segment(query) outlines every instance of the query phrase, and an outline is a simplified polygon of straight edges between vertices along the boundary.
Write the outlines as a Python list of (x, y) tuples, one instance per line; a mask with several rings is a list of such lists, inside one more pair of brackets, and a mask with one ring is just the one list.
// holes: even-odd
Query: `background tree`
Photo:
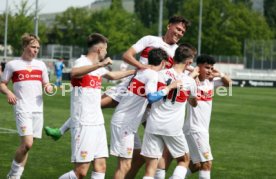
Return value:
[(274, 32), (274, 39), (276, 36), (276, 1), (274, 0), (264, 0), (264, 15), (269, 25), (273, 30)]
[[(203, 8), (202, 25), (202, 53), (206, 53), (216, 55), (236, 55), (240, 56), (243, 52), (243, 44), (246, 39), (269, 39), (272, 37), (272, 33), (263, 16), (258, 13), (254, 12), (249, 9), (244, 5), (240, 3), (236, 4), (229, 1), (204, 0)], [(197, 47), (198, 25), (198, 13), (199, 5), (198, 1), (186, 0), (181, 9), (183, 15), (192, 21), (192, 26), (189, 30), (185, 36), (183, 40), (191, 43)]]
[[(8, 44), (10, 44), (13, 48), (14, 56), (16, 56), (20, 55), (22, 51), (21, 40), (21, 36), (25, 33), (34, 33), (34, 8), (30, 5), (28, 5), (28, 1), (26, 0), (22, 0), (18, 6), (17, 5), (14, 14), (10, 13), (9, 15), (8, 28)], [(40, 23), (39, 26), (39, 35), (42, 44), (48, 41), (45, 34), (46, 30), (46, 29), (45, 25)], [(4, 24), (2, 29), (1, 27), (0, 33), (4, 40)], [(3, 14), (1, 20), (5, 24), (4, 22), (5, 18), (5, 14)]]

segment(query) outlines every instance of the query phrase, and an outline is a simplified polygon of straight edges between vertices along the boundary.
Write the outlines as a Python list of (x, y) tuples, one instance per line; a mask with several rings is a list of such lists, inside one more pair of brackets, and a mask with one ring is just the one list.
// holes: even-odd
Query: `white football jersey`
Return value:
[[(109, 72), (108, 70), (102, 67), (89, 73), (85, 75), (80, 78), (75, 78), (71, 79), (71, 83), (73, 87), (71, 94), (71, 118), (73, 122), (73, 125), (81, 124), (84, 125), (96, 125), (103, 124), (104, 120), (101, 108), (101, 92), (102, 76)], [(92, 65), (92, 63), (87, 57), (82, 55), (80, 58), (75, 61), (74, 67), (80, 67), (90, 65)]]
[(116, 108), (111, 121), (112, 124), (119, 127), (123, 127), (127, 128), (133, 132), (137, 132), (137, 130), (140, 124), (145, 111), (148, 104), (147, 95), (148, 94), (156, 91), (157, 89), (158, 76), (158, 72), (155, 71), (150, 69), (146, 69), (144, 70), (139, 70), (135, 76), (131, 80), (127, 91), (123, 96), (120, 102)]
[(14, 105), (15, 111), (20, 113), (25, 112), (43, 112), (43, 98), (42, 100), (43, 94), (42, 85), (50, 82), (49, 80), (46, 66), (44, 62), (34, 59), (30, 61), (23, 60), (22, 58), (18, 58), (7, 63), (4, 72), (2, 76), (2, 82), (8, 82), (11, 80), (13, 83), (13, 90), (16, 97), (17, 98), (16, 105)]
[(197, 93), (197, 97), (198, 105), (195, 107), (193, 107), (189, 104), (187, 104), (187, 115), (185, 121), (184, 128), (184, 134), (188, 134), (192, 132), (209, 132), (209, 126), (211, 118), (212, 103), (214, 92), (214, 88), (218, 86), (222, 86), (223, 84), (220, 78), (217, 78), (212, 81), (206, 79), (203, 81), (198, 83), (197, 86), (198, 90)]
[(182, 80), (182, 90), (171, 90), (165, 98), (159, 101), (152, 104), (149, 116), (147, 120), (146, 132), (153, 134), (169, 136), (175, 136), (180, 135), (184, 123), (184, 119), (187, 99), (196, 97), (196, 85), (195, 80), (188, 76), (183, 73), (177, 74), (173, 68), (169, 69), (166, 69), (159, 72), (159, 80), (158, 84), (159, 90), (163, 86), (165, 86), (170, 78), (173, 81), (178, 80)]
[(156, 48), (160, 48), (164, 50), (167, 54), (169, 57), (169, 59), (168, 59), (171, 64), (166, 68), (171, 68), (173, 64), (173, 59), (175, 52), (175, 51), (178, 46), (177, 44), (171, 44), (173, 45), (168, 44), (163, 41), (162, 37), (148, 35), (143, 37), (139, 40), (132, 46), (138, 54), (139, 53), (141, 52), (139, 61), (143, 64), (148, 64), (148, 54), (151, 49)]

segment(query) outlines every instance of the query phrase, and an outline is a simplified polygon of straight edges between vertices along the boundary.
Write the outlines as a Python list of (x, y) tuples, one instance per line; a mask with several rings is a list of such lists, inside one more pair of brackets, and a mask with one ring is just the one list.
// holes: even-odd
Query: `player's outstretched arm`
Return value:
[(130, 75), (132, 75), (137, 71), (135, 70), (128, 70), (124, 71), (117, 71), (109, 72), (102, 77), (104, 77), (110, 80), (117, 80), (121, 79)]
[(164, 88), (164, 89), (151, 93), (147, 94), (147, 98), (150, 104), (154, 102), (158, 101), (168, 94), (170, 90), (174, 89), (178, 87), (180, 88), (182, 87), (178, 84), (181, 84), (181, 81), (179, 80), (177, 80), (175, 81), (169, 85)]
[(8, 103), (12, 105), (15, 105), (16, 103), (16, 99), (17, 101), (16, 97), (13, 92), (8, 89), (7, 84), (8, 83), (2, 82), (0, 84), (0, 89), (1, 93), (5, 94), (7, 98)]
[(73, 67), (71, 73), (71, 77), (74, 78), (78, 78), (82, 77), (82, 76), (87, 74), (92, 71), (96, 70), (101, 67), (104, 67), (108, 65), (112, 64), (112, 61), (109, 57), (100, 62), (96, 64), (89, 65), (80, 67)]
[(129, 48), (123, 55), (123, 60), (127, 63), (139, 69), (144, 69), (149, 68), (148, 65), (145, 65), (139, 62), (135, 57), (136, 53), (137, 54), (133, 47)]

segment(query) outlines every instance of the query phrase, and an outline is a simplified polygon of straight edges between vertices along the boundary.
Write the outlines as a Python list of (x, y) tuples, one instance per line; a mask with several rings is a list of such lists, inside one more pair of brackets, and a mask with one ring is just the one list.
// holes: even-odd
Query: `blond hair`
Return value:
[(22, 47), (24, 48), (34, 41), (38, 41), (36, 42), (40, 43), (40, 41), (39, 37), (33, 34), (25, 33), (24, 33), (21, 38), (22, 43)]

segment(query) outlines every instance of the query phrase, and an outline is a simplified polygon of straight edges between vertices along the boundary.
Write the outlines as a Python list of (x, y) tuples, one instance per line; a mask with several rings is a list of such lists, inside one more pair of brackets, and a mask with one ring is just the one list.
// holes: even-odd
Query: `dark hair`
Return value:
[(185, 26), (187, 30), (191, 25), (191, 22), (182, 16), (172, 16), (169, 20), (169, 24), (183, 23)]
[(197, 49), (189, 43), (184, 43), (186, 42), (180, 44), (184, 46), (185, 46), (191, 49), (194, 53), (194, 57), (196, 57), (197, 51)]
[(196, 61), (197, 65), (200, 64), (204, 64), (205, 63), (209, 64), (214, 65), (216, 62), (214, 58), (214, 57), (204, 54), (203, 54), (199, 56), (198, 56)]
[(108, 41), (108, 39), (104, 36), (102, 34), (96, 33), (92, 33), (94, 34), (90, 34), (87, 39), (87, 47), (89, 48), (99, 43), (107, 43)]
[(166, 52), (160, 48), (157, 48), (150, 50), (148, 56), (148, 64), (156, 66), (161, 65), (159, 64), (163, 61), (161, 60), (167, 60), (168, 58), (168, 56)]
[(192, 58), (194, 57), (194, 53), (193, 49), (187, 46), (185, 45), (187, 44), (180, 44), (178, 48), (177, 48), (175, 52), (174, 61), (176, 64), (185, 62), (187, 59)]

